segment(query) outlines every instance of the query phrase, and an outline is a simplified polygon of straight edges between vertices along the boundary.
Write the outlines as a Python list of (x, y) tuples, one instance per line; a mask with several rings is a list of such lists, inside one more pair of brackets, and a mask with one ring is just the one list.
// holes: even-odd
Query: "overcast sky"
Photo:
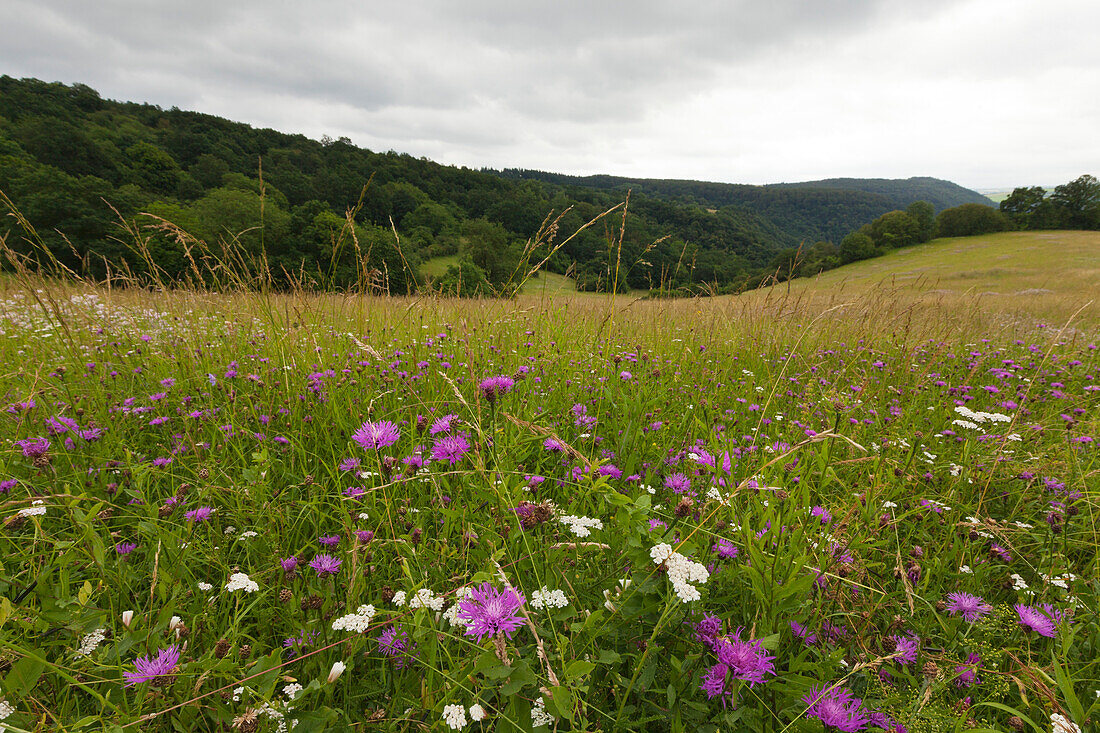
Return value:
[(176, 106), (315, 138), (347, 136), (357, 145), (474, 167), (524, 167), (561, 172), (762, 183), (845, 176), (897, 178), (928, 174), (977, 188), (1059, 184), (1100, 168), (1100, 0), (715, 0), (711, 2), (456, 0), (380, 2), (252, 0), (93, 0), (6, 0), (0, 30), (0, 74), (88, 84), (109, 98)]

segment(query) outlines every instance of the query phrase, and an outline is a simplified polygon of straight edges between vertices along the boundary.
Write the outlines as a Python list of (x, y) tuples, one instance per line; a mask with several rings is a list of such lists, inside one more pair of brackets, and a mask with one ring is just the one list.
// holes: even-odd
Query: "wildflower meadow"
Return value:
[(553, 731), (1090, 731), (1100, 724), (1100, 649), (1097, 494), (1100, 483), (1100, 335), (1092, 322), (1015, 316), (958, 321), (960, 312), (913, 314), (882, 301), (820, 311), (780, 307), (751, 314), (728, 299), (663, 302), (608, 297), (466, 301), (326, 295), (123, 291), (13, 279), (0, 292), (0, 723), (8, 731), (386, 730)]

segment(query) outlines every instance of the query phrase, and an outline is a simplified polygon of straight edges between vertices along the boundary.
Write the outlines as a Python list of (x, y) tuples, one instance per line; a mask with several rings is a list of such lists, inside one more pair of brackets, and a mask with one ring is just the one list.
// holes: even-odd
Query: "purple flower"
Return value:
[(411, 646), (408, 635), (398, 624), (384, 630), (376, 639), (379, 652), (384, 656), (393, 658), (395, 667), (400, 670), (413, 658), (409, 653)]
[(435, 461), (446, 461), (453, 465), (459, 463), (470, 449), (469, 443), (465, 436), (461, 435), (449, 435), (438, 440), (433, 446), (431, 450), (431, 458)]
[(334, 547), (339, 544), (341, 537), (338, 535), (331, 536), (322, 536), (318, 538), (318, 542), (322, 545), (326, 547)]
[(750, 683), (750, 687), (758, 683), (763, 683), (765, 674), (774, 675), (774, 656), (768, 655), (760, 640), (740, 640), (741, 629), (737, 629), (734, 634), (718, 638), (712, 643), (711, 647), (718, 660), (718, 666), (725, 666), (733, 678)]
[(1021, 604), (1016, 604), (1015, 609), (1017, 613), (1019, 625), (1028, 630), (1033, 631), (1044, 637), (1052, 637), (1056, 636), (1057, 623), (1054, 617), (1043, 610)]
[(517, 613), (525, 601), (524, 596), (509, 588), (498, 592), (490, 583), (486, 582), (473, 589), (468, 597), (459, 602), (458, 618), (467, 624), (466, 635), (477, 637), (479, 644), (487, 637), (494, 637), (501, 634), (510, 639), (512, 635), (523, 623), (522, 617)]
[(192, 510), (185, 512), (185, 518), (190, 521), (196, 523), (201, 523), (205, 521), (213, 514), (214, 510), (212, 507), (207, 506), (203, 506)]
[(479, 387), (484, 397), (492, 404), (501, 396), (510, 392), (514, 384), (514, 380), (506, 376), (495, 376), (484, 379), (480, 382)]
[(397, 425), (390, 421), (380, 421), (378, 422), (366, 422), (352, 435), (352, 439), (365, 450), (376, 450), (390, 446), (397, 442), (400, 436)]
[(359, 541), (363, 543), (368, 543), (372, 541), (375, 535), (375, 532), (371, 530), (356, 530), (355, 533)]
[(683, 494), (689, 491), (691, 486), (690, 479), (685, 475), (681, 473), (673, 473), (666, 477), (663, 485), (677, 494)]
[(812, 687), (810, 693), (802, 697), (801, 701), (808, 706), (806, 715), (820, 720), (826, 728), (834, 728), (845, 733), (851, 733), (862, 730), (870, 721), (868, 712), (861, 707), (862, 700), (856, 697), (845, 687), (828, 687), (824, 686)]
[(134, 662), (137, 672), (124, 672), (124, 676), (127, 682), (126, 687), (131, 687), (139, 683), (150, 682), (158, 684), (168, 681), (158, 679), (169, 674), (178, 664), (180, 651), (178, 645), (173, 645), (160, 651), (155, 658), (151, 659), (147, 656), (138, 657)]
[(281, 560), (280, 564), (285, 574), (292, 575), (296, 570), (299, 564), (299, 559), (295, 556), (291, 556)]
[(338, 469), (345, 472), (358, 470), (361, 465), (361, 460), (357, 458), (344, 458), (338, 465)]
[(814, 506), (811, 510), (811, 515), (819, 519), (821, 524), (825, 525), (830, 523), (832, 519), (831, 513), (823, 507), (819, 506)]
[(319, 578), (327, 574), (334, 575), (339, 571), (342, 561), (327, 554), (318, 554), (310, 561), (309, 566), (314, 569)]
[(429, 434), (433, 436), (443, 433), (443, 434), (451, 432), (452, 427), (452, 422), (458, 418), (458, 415), (452, 414), (447, 414), (435, 420), (429, 429)]
[(992, 606), (979, 597), (968, 593), (948, 593), (949, 603), (946, 610), (952, 615), (960, 614), (967, 622), (972, 623), (983, 617), (992, 611)]
[(967, 664), (963, 665), (955, 665), (955, 672), (956, 674), (955, 683), (957, 687), (968, 687), (979, 681), (976, 674), (980, 661), (980, 656), (972, 652), (967, 656)]
[(16, 445), (21, 448), (24, 457), (32, 459), (40, 457), (46, 454), (50, 446), (50, 441), (46, 438), (41, 437), (34, 439), (26, 439), (16, 441)]
[(914, 636), (905, 637), (894, 635), (891, 638), (895, 645), (896, 660), (899, 664), (908, 665), (915, 662), (920, 650), (920, 641), (918, 637)]
[(125, 556), (134, 551), (137, 547), (137, 543), (125, 542), (115, 544), (116, 553), (120, 555)]
[(810, 633), (806, 627), (795, 621), (791, 621), (789, 625), (794, 635), (802, 639), (805, 645), (810, 646), (815, 645), (819, 639), (815, 633)]
[(543, 446), (546, 450), (558, 452), (565, 451), (565, 446), (561, 441), (551, 437), (544, 439)]
[(0, 493), (7, 493), (18, 485), (18, 480), (13, 478), (14, 479), (8, 479), (0, 482)]

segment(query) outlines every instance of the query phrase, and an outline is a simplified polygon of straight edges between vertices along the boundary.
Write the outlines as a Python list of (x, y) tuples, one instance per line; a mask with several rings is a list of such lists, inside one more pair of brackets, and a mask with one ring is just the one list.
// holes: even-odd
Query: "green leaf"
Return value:
[(34, 656), (24, 656), (15, 663), (4, 679), (3, 689), (5, 693), (13, 696), (18, 699), (32, 689), (46, 668), (46, 663)]
[(592, 671), (596, 665), (590, 661), (582, 660), (575, 660), (567, 665), (565, 669), (565, 674), (568, 679), (574, 679), (583, 677)]

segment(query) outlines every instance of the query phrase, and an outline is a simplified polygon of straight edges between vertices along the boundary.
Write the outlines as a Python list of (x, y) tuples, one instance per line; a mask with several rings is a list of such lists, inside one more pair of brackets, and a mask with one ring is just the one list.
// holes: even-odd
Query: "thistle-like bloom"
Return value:
[(340, 540), (341, 539), (339, 535), (334, 535), (332, 536), (322, 536), (318, 538), (318, 542), (323, 545), (327, 547), (333, 547), (339, 544)]
[(214, 512), (214, 508), (207, 506), (203, 506), (186, 512), (184, 517), (188, 520), (195, 523), (200, 523), (206, 521)]
[(904, 637), (895, 635), (891, 637), (895, 644), (895, 651), (897, 655), (895, 659), (899, 664), (908, 665), (915, 662), (920, 650), (920, 641), (918, 637), (914, 636)]
[(490, 583), (486, 582), (471, 590), (469, 597), (459, 602), (458, 618), (466, 624), (466, 635), (477, 637), (479, 643), (487, 637), (494, 637), (502, 634), (510, 639), (513, 633), (524, 623), (522, 617), (517, 613), (526, 599), (509, 587), (499, 592)]
[(313, 558), (309, 564), (319, 577), (326, 575), (334, 575), (339, 571), (342, 561), (327, 554), (318, 554)]
[(808, 706), (806, 715), (820, 720), (826, 728), (834, 728), (845, 733), (852, 733), (864, 729), (870, 721), (868, 712), (862, 708), (862, 699), (855, 697), (846, 687), (837, 687), (829, 688), (824, 685), (811, 688), (810, 693), (802, 697), (801, 701)]
[(705, 672), (702, 679), (701, 688), (711, 699), (726, 692), (726, 681), (730, 678), (748, 682), (750, 687), (758, 683), (764, 683), (766, 674), (774, 675), (774, 656), (768, 655), (760, 640), (740, 640), (741, 628), (733, 634), (715, 638), (711, 643), (711, 649), (719, 661)]
[(124, 556), (128, 555), (137, 548), (137, 543), (123, 542), (115, 544), (115, 549), (117, 554)]
[(980, 664), (980, 656), (972, 652), (968, 654), (966, 665), (955, 665), (955, 671), (956, 675), (955, 684), (958, 687), (969, 687), (979, 681), (977, 677), (977, 670)]
[(376, 639), (379, 652), (384, 656), (392, 658), (396, 669), (403, 669), (413, 658), (411, 651), (411, 643), (407, 634), (400, 625), (395, 625), (384, 630)]
[(960, 614), (968, 623), (973, 623), (988, 614), (993, 610), (991, 605), (985, 602), (981, 597), (966, 593), (950, 593), (948, 596), (949, 602), (946, 610), (952, 615)]
[(178, 645), (172, 645), (166, 649), (160, 650), (157, 656), (151, 660), (148, 656), (137, 657), (134, 662), (137, 672), (124, 672), (124, 676), (127, 682), (126, 687), (131, 687), (140, 683), (151, 682), (155, 685), (164, 684), (170, 681), (162, 678), (171, 673), (178, 663), (180, 651)]
[(433, 436), (443, 433), (444, 434), (449, 433), (452, 429), (454, 421), (458, 419), (458, 415), (454, 414), (447, 414), (435, 420), (429, 429), (429, 434)]
[(46, 454), (50, 447), (50, 441), (46, 438), (41, 438), (18, 440), (15, 444), (22, 449), (23, 457), (32, 459), (40, 457)]
[(1016, 604), (1015, 609), (1017, 613), (1019, 625), (1028, 630), (1033, 631), (1042, 636), (1053, 638), (1056, 634), (1057, 624), (1055, 619), (1051, 615), (1039, 609), (1021, 604)]
[(497, 398), (511, 391), (514, 384), (514, 380), (506, 376), (494, 376), (482, 380), (479, 384), (479, 388), (484, 396), (490, 403), (494, 403)]
[(433, 446), (431, 450), (431, 458), (435, 461), (446, 461), (453, 465), (459, 463), (469, 450), (469, 444), (465, 436), (461, 435), (449, 435), (438, 440)]
[(368, 422), (364, 423), (352, 436), (353, 440), (365, 450), (376, 450), (391, 446), (401, 437), (397, 425), (390, 421)]

